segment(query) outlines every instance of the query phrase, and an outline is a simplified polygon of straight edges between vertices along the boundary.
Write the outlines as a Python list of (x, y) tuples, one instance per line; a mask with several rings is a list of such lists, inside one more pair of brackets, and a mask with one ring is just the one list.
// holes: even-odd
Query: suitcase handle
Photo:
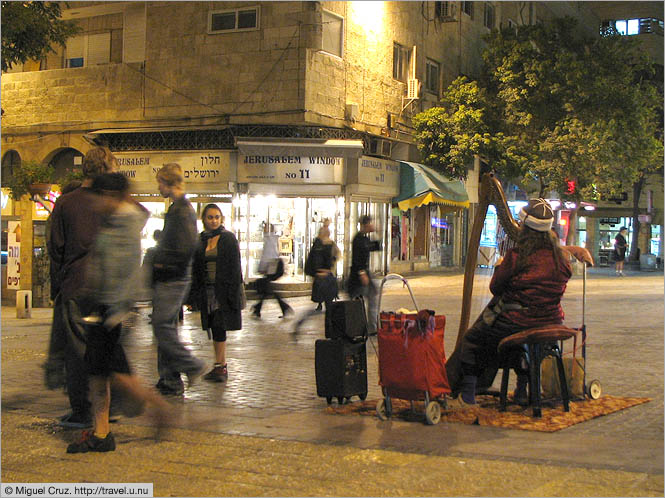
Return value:
[(409, 292), (413, 302), (415, 308), (418, 313), (419, 309), (413, 293), (409, 284), (407, 280), (402, 276), (398, 274), (394, 273), (388, 273), (381, 281), (379, 292), (377, 311), (377, 324), (380, 324), (381, 303), (383, 292), (383, 287), (386, 281), (396, 279), (401, 280), (404, 286), (406, 286)]

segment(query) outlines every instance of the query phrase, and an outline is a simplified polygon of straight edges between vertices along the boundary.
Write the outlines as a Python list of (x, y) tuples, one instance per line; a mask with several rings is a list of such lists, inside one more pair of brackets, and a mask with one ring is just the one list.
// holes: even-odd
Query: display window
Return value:
[[(304, 268), (306, 257), (319, 229), (325, 222), (329, 221), (331, 236), (343, 252), (343, 229), (340, 238), (340, 206), (343, 213), (343, 200), (338, 198), (279, 197), (274, 195), (260, 195), (242, 194), (233, 202), (236, 209), (236, 216), (233, 226), (240, 244), (243, 269), (248, 278), (260, 278), (258, 268), (263, 250), (264, 231), (267, 225), (272, 232), (278, 236), (278, 247), (279, 253), (285, 264), (284, 280), (305, 281)], [(338, 262), (338, 272), (342, 267), (343, 257)]]

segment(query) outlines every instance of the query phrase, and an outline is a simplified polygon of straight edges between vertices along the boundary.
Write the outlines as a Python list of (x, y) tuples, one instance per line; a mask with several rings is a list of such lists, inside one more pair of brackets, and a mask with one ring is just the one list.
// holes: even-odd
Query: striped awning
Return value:
[(392, 201), (398, 204), (399, 208), (404, 211), (416, 207), (433, 203), (456, 207), (469, 208), (469, 199), (463, 183), (458, 180), (449, 180), (439, 173), (423, 164), (400, 161), (400, 193)]

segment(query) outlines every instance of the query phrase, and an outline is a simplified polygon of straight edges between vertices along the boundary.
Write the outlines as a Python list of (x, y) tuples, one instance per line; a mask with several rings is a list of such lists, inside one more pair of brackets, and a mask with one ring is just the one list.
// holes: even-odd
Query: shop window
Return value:
[(343, 53), (343, 18), (333, 13), (324, 10), (322, 13), (322, 50), (335, 56), (342, 57)]
[(208, 33), (213, 34), (213, 33), (230, 32), (255, 30), (259, 28), (259, 6), (254, 7), (220, 11), (212, 11), (209, 13), (208, 28)]
[(426, 90), (437, 95), (438, 97), (439, 91), (439, 86), (440, 64), (437, 62), (428, 59), (426, 62)]
[(405, 46), (395, 43), (394, 42), (393, 55), (393, 78), (403, 82), (406, 82), (409, 76), (409, 70), (411, 63), (411, 50)]

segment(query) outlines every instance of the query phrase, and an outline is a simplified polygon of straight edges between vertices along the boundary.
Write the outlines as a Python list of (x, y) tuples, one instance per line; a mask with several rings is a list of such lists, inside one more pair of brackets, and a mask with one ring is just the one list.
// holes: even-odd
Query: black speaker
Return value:
[(366, 315), (363, 301), (360, 298), (348, 301), (334, 301), (328, 304), (326, 308), (325, 325), (325, 337), (329, 339), (341, 339), (353, 342), (364, 342), (367, 338), (368, 333)]

